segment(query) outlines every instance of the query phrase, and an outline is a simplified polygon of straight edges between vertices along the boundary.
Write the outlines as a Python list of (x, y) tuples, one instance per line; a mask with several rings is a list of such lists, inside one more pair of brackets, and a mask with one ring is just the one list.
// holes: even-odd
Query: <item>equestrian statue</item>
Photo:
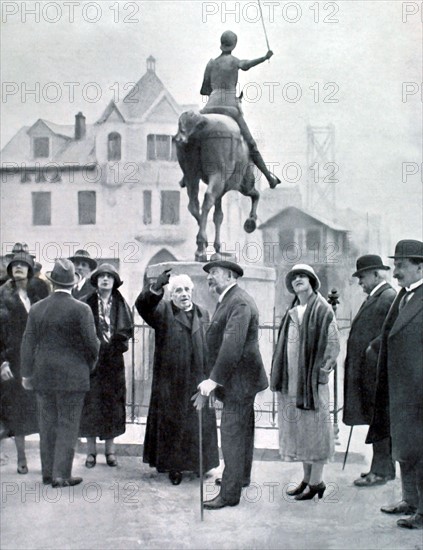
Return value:
[[(200, 93), (209, 97), (207, 104), (199, 113), (188, 111), (181, 114), (178, 123), (178, 132), (175, 138), (178, 161), (183, 172), (183, 177), (180, 183), (181, 187), (186, 187), (189, 199), (188, 209), (199, 225), (195, 257), (196, 261), (206, 261), (206, 253), (207, 241), (206, 228), (209, 211), (214, 205), (214, 217), (215, 232), (214, 247), (216, 252), (220, 252), (220, 230), (223, 219), (221, 203), (223, 195), (229, 191), (236, 190), (251, 198), (251, 210), (243, 229), (250, 234), (256, 229), (257, 209), (260, 194), (255, 188), (255, 178), (252, 163), (263, 173), (272, 189), (280, 183), (279, 179), (268, 170), (246, 123), (241, 109), (240, 100), (236, 95), (239, 69), (246, 71), (272, 57), (273, 53), (270, 48), (265, 56), (251, 60), (240, 60), (231, 54), (237, 43), (237, 35), (231, 31), (225, 31), (221, 37), (221, 54), (215, 59), (211, 59), (207, 64)], [(208, 186), (201, 209), (198, 197), (200, 179)]]

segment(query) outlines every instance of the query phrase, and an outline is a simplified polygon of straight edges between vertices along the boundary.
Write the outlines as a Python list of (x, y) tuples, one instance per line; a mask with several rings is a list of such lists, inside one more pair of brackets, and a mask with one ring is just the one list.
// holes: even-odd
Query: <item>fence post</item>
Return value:
[[(335, 363), (333, 380), (334, 386), (333, 392), (334, 398), (334, 420), (333, 425), (335, 445), (340, 445), (339, 437), (338, 414), (338, 381), (337, 362)], [(339, 295), (337, 289), (332, 289), (328, 296), (328, 302), (331, 306), (336, 318), (336, 313), (339, 302)]]

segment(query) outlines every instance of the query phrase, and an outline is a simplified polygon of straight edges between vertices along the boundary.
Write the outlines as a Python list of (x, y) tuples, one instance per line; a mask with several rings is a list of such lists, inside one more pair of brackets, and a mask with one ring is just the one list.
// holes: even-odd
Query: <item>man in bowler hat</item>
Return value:
[(400, 463), (402, 488), (402, 500), (394, 505), (382, 507), (380, 511), (390, 514), (410, 515), (397, 521), (399, 527), (413, 529), (423, 529), (423, 242), (415, 240), (400, 240), (395, 247), (393, 275), (397, 280), (401, 290), (392, 305), (382, 329), (382, 336), (378, 364), (378, 375), (374, 416), (369, 431), (367, 441), (372, 443), (382, 440), (390, 435), (392, 439), (392, 458)]
[(97, 358), (100, 344), (97, 338), (93, 315), (89, 306), (71, 297), (71, 290), (77, 279), (73, 263), (66, 259), (60, 259), (55, 261), (54, 270), (46, 275), (53, 285), (54, 291), (49, 297), (35, 304), (30, 310), (21, 348), (21, 365), (22, 383), (25, 389), (36, 391), (39, 412), (40, 444), (43, 483), (59, 487), (73, 486), (82, 482), (82, 478), (71, 475), (75, 447), (77, 442), (81, 412), (85, 395), (90, 386), (90, 373), (94, 368)]
[(243, 276), (243, 269), (236, 262), (214, 255), (203, 268), (207, 273), (208, 286), (219, 295), (218, 304), (206, 336), (211, 371), (208, 379), (200, 383), (198, 387), (203, 396), (208, 396), (214, 389), (216, 397), (224, 402), (221, 420), (221, 445), (225, 466), (222, 478), (215, 483), (222, 486), (220, 492), (215, 498), (204, 503), (204, 508), (212, 510), (239, 504), (242, 488), (250, 484), (254, 445), (254, 405), (255, 395), (268, 387), (268, 382), (259, 348), (258, 337), (259, 313), (253, 298), (237, 285), (238, 278)]
[[(386, 273), (390, 268), (384, 265), (379, 255), (368, 254), (358, 258), (356, 264), (356, 270), (352, 277), (358, 277), (358, 283), (367, 295), (367, 299), (363, 302), (352, 323), (347, 345), (347, 352), (345, 362), (343, 423), (350, 426), (359, 425), (370, 425), (373, 414), (378, 355), (382, 326), (387, 314), (397, 294), (390, 284), (386, 282)], [(370, 471), (354, 481), (355, 486), (368, 487), (383, 484), (390, 480), (395, 478), (395, 466), (391, 456), (391, 442), (389, 437), (373, 443), (373, 456)]]
[(75, 270), (79, 278), (72, 290), (72, 295), (79, 300), (82, 300), (91, 294), (96, 290), (91, 283), (90, 280), (91, 273), (97, 268), (97, 263), (90, 255), (88, 251), (81, 249), (76, 251), (74, 255), (68, 259), (74, 263)]

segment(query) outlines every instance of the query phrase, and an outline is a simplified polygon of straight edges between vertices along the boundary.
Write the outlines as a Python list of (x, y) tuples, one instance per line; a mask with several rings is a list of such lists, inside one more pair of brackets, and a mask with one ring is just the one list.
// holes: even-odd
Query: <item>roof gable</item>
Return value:
[(150, 120), (159, 121), (164, 121), (168, 122), (174, 118), (179, 118), (180, 112), (175, 103), (166, 91), (164, 89), (159, 95), (148, 110), (145, 113), (142, 119), (144, 121)]
[(49, 134), (53, 134), (60, 137), (67, 139), (72, 139), (74, 136), (74, 125), (59, 125), (43, 119), (38, 119), (27, 131), (30, 136), (38, 130), (46, 131)]
[(264, 223), (259, 226), (259, 229), (264, 229), (269, 227), (278, 225), (279, 221), (289, 216), (294, 216), (300, 218), (311, 218), (312, 220), (328, 227), (335, 231), (346, 232), (349, 230), (336, 224), (330, 220), (325, 219), (319, 215), (310, 213), (302, 209), (295, 207), (287, 207), (272, 217)]
[(119, 107), (126, 119), (136, 119), (140, 120), (145, 118), (146, 113), (153, 107), (159, 97), (164, 93), (168, 99), (169, 103), (174, 106), (176, 112), (180, 112), (179, 106), (176, 102), (153, 70), (148, 70), (128, 93), (119, 105)]
[(108, 119), (112, 117), (112, 120), (117, 119), (122, 122), (126, 122), (124, 117), (118, 108), (113, 100), (111, 100), (105, 110), (101, 116), (97, 121), (96, 124), (101, 124), (105, 123)]

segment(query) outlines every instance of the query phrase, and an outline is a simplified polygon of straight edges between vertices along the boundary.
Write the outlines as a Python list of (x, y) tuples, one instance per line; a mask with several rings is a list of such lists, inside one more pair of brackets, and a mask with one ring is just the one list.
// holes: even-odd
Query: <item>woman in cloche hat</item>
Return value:
[(80, 436), (87, 438), (87, 456), (85, 464), (88, 469), (96, 466), (96, 436), (105, 441), (105, 452), (107, 464), (112, 467), (117, 466), (117, 460), (115, 454), (114, 438), (125, 432), (126, 408), (126, 394), (125, 369), (123, 353), (127, 351), (129, 346), (128, 342), (133, 335), (133, 318), (129, 307), (122, 295), (118, 290), (122, 283), (118, 272), (113, 265), (105, 263), (99, 266), (91, 275), (91, 283), (96, 290), (83, 300), (90, 306), (94, 316), (98, 337), (101, 343), (98, 361), (90, 381), (90, 391), (87, 393), (81, 417)]
[(28, 473), (27, 461), (25, 451), (25, 436), (39, 432), (36, 411), (36, 400), (34, 392), (27, 391), (21, 386), (20, 365), (20, 346), (25, 329), (29, 310), (34, 303), (45, 297), (39, 295), (37, 288), (29, 283), (33, 276), (34, 268), (33, 257), (26, 252), (20, 251), (10, 257), (7, 267), (8, 280), (0, 287), (0, 321), (2, 328), (2, 334), (0, 350), (1, 361), (0, 374), (1, 402), (1, 420), (5, 427), (5, 436), (14, 436), (17, 453), (17, 473), (22, 474)]
[(306, 264), (298, 264), (293, 266), (286, 276), (285, 283), (289, 292), (295, 295), (295, 299), (282, 320), (272, 364), (271, 381), (271, 390), (278, 392), (279, 439), (281, 459), (287, 461), (299, 461), (303, 463), (303, 480), (296, 488), (286, 492), (290, 496), (294, 496), (297, 501), (310, 500), (317, 494), (321, 499), (326, 488), (322, 480), (324, 465), (334, 453), (333, 432), (329, 410), (329, 390), (328, 385), (329, 375), (336, 363), (336, 359), (340, 349), (336, 321), (331, 307), (319, 292), (320, 282), (313, 268)]

